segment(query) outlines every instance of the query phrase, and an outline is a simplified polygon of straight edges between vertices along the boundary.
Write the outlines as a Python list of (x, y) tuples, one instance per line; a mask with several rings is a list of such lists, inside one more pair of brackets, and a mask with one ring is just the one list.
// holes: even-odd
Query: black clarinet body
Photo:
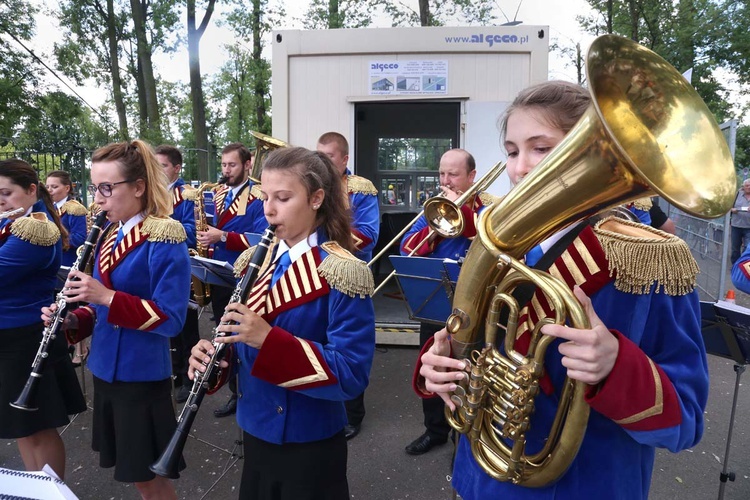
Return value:
[[(44, 328), (39, 348), (33, 361), (30, 374), (25, 385), (17, 399), (9, 404), (15, 408), (27, 411), (34, 411), (38, 409), (37, 401), (38, 384), (43, 375), (51, 344), (59, 333), (68, 310), (68, 306), (63, 289), (57, 294), (55, 303), (57, 308), (48, 325)], [(78, 255), (76, 260), (70, 269), (80, 271), (85, 268), (93, 253), (106, 218), (106, 212), (101, 212), (97, 217), (91, 228), (84, 244), (84, 249)]]
[[(178, 470), (181, 456), (195, 418), (205, 395), (212, 383), (220, 377), (221, 368), (219, 363), (223, 360), (226, 344), (214, 341), (216, 338), (225, 336), (225, 332), (219, 332), (214, 328), (212, 345), (214, 352), (206, 366), (206, 370), (202, 374), (196, 370), (191, 390), (177, 421), (177, 426), (167, 446), (157, 461), (150, 466), (150, 470), (160, 476), (172, 479), (176, 479), (180, 477)], [(228, 303), (244, 303), (257, 277), (271, 245), (276, 227), (272, 225), (266, 229), (248, 265), (248, 270), (236, 286)], [(224, 322), (220, 325), (237, 324), (234, 322)]]

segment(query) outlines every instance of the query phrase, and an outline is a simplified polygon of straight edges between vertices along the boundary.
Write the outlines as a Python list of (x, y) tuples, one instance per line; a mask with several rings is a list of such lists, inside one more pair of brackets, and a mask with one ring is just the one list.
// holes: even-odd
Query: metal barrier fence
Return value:
[(92, 152), (81, 148), (62, 152), (48, 152), (28, 150), (18, 151), (0, 151), (0, 160), (15, 158), (22, 159), (35, 168), (41, 180), (45, 180), (48, 173), (55, 170), (64, 170), (70, 174), (75, 187), (74, 197), (79, 197), (86, 206), (88, 205), (86, 187), (89, 181), (89, 172), (88, 163)]

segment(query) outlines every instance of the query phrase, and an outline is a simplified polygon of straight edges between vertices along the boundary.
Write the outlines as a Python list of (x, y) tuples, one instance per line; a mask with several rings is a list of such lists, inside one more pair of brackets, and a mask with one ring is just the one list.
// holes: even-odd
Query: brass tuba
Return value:
[[(525, 441), (544, 365), (545, 351), (554, 339), (538, 332), (548, 318), (531, 327), (532, 341), (526, 356), (513, 349), (520, 305), (509, 293), (521, 283), (532, 282), (554, 306), (556, 323), (589, 329), (587, 316), (568, 288), (553, 276), (527, 267), (517, 261), (536, 244), (559, 230), (606, 209), (643, 196), (660, 195), (684, 211), (703, 218), (720, 217), (731, 207), (735, 191), (734, 166), (726, 141), (708, 108), (687, 81), (661, 57), (627, 39), (609, 35), (595, 39), (587, 55), (587, 75), (593, 104), (555, 150), (504, 198), (483, 214), (459, 276), (447, 328), (451, 334), (453, 356), (470, 359), (471, 376), (451, 396), (457, 411), (445, 410), (452, 428), (468, 435), (474, 457), (485, 472), (495, 479), (537, 488), (555, 482), (566, 471), (580, 447), (588, 421), (589, 408), (584, 399), (584, 383), (566, 379), (557, 412), (544, 448), (533, 456), (525, 453)], [(501, 309), (509, 309), (503, 356), (495, 346)], [(479, 327), (486, 318), (484, 336)]]
[(260, 183), (260, 178), (264, 161), (268, 153), (276, 149), (283, 148), (291, 145), (281, 140), (259, 132), (251, 131), (251, 135), (257, 139), (256, 143), (255, 156), (253, 162), (252, 171), (250, 174), (250, 179), (255, 183)]

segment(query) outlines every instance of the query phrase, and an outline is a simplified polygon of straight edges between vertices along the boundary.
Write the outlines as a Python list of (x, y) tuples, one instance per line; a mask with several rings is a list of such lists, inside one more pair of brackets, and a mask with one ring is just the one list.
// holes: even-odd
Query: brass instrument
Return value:
[[(221, 376), (222, 369), (219, 365), (225, 356), (224, 350), (228, 345), (215, 340), (228, 334), (219, 332), (214, 328), (212, 341), (213, 351), (209, 361), (204, 364), (206, 368), (204, 372), (195, 371), (193, 383), (190, 393), (177, 420), (178, 424), (167, 446), (155, 463), (149, 467), (151, 471), (160, 476), (175, 479), (180, 477), (178, 470), (182, 453), (195, 418), (205, 395)], [(252, 256), (245, 275), (241, 278), (229, 299), (229, 303), (245, 303), (254, 284), (273, 241), (276, 226), (270, 225), (265, 231)], [(237, 324), (235, 321), (223, 322), (219, 325)]]
[[(463, 231), (464, 223), (460, 208), (468, 201), (481, 191), (486, 191), (505, 170), (505, 162), (498, 162), (465, 192), (454, 201), (449, 200), (441, 194), (429, 199), (424, 203), (423, 208), (381, 251), (367, 263), (368, 267), (372, 265), (388, 251), (390, 247), (399, 242), (405, 233), (424, 215), (431, 229), (427, 237), (423, 240), (407, 256), (412, 256), (421, 248), (435, 237), (440, 236), (444, 238), (455, 238), (461, 235)], [(397, 273), (394, 269), (373, 291), (374, 296)]]
[[(208, 230), (208, 224), (205, 209), (204, 192), (214, 188), (226, 182), (226, 177), (222, 177), (215, 183), (203, 183), (195, 190), (194, 211), (196, 232)], [(210, 285), (201, 281), (194, 275), (191, 278), (191, 284), (195, 302), (201, 307), (207, 306), (211, 301), (211, 294)], [(190, 256), (196, 255), (207, 258), (209, 249), (198, 240), (196, 242), (196, 249), (189, 249)]]
[[(548, 236), (603, 209), (645, 196), (659, 194), (685, 212), (703, 218), (719, 217), (731, 208), (736, 190), (733, 161), (724, 137), (708, 108), (687, 81), (661, 57), (625, 38), (608, 35), (595, 39), (587, 55), (587, 76), (593, 104), (560, 144), (500, 202), (487, 209), (478, 223), (478, 233), (467, 254), (454, 294), (452, 313), (447, 322), (455, 358), (467, 358), (472, 373), (451, 396), (457, 411), (445, 410), (452, 428), (468, 435), (474, 457), (485, 472), (495, 479), (537, 488), (556, 481), (566, 471), (580, 447), (588, 421), (589, 408), (584, 399), (584, 383), (567, 379), (545, 448), (532, 456), (525, 453), (525, 437), (529, 427), (547, 348), (554, 339), (538, 331), (550, 318), (528, 327), (533, 336), (526, 356), (513, 349), (520, 305), (509, 293), (521, 283), (533, 282), (555, 308), (554, 323), (589, 329), (587, 316), (567, 286), (550, 275), (524, 266), (518, 259)], [(504, 340), (505, 356), (495, 347), (499, 313), (506, 306), (510, 313)], [(485, 320), (484, 341), (479, 326)]]
[(259, 183), (263, 165), (267, 154), (273, 150), (290, 146), (291, 145), (281, 140), (259, 132), (251, 131), (251, 135), (257, 139), (255, 155), (250, 175), (250, 179), (255, 183)]

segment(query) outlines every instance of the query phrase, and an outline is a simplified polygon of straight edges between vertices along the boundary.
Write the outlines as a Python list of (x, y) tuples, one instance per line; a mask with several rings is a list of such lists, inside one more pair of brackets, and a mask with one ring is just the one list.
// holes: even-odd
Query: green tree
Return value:
[(368, 26), (372, 24), (372, 7), (375, 2), (371, 0), (312, 0), (303, 20), (303, 26), (307, 29), (327, 29), (350, 28), (360, 28)]
[(496, 20), (493, 11), (496, 5), (495, 0), (419, 0), (417, 11), (399, 0), (375, 0), (375, 4), (380, 5), (391, 18), (393, 26), (442, 26), (449, 23), (453, 24), (486, 25), (493, 24)]

